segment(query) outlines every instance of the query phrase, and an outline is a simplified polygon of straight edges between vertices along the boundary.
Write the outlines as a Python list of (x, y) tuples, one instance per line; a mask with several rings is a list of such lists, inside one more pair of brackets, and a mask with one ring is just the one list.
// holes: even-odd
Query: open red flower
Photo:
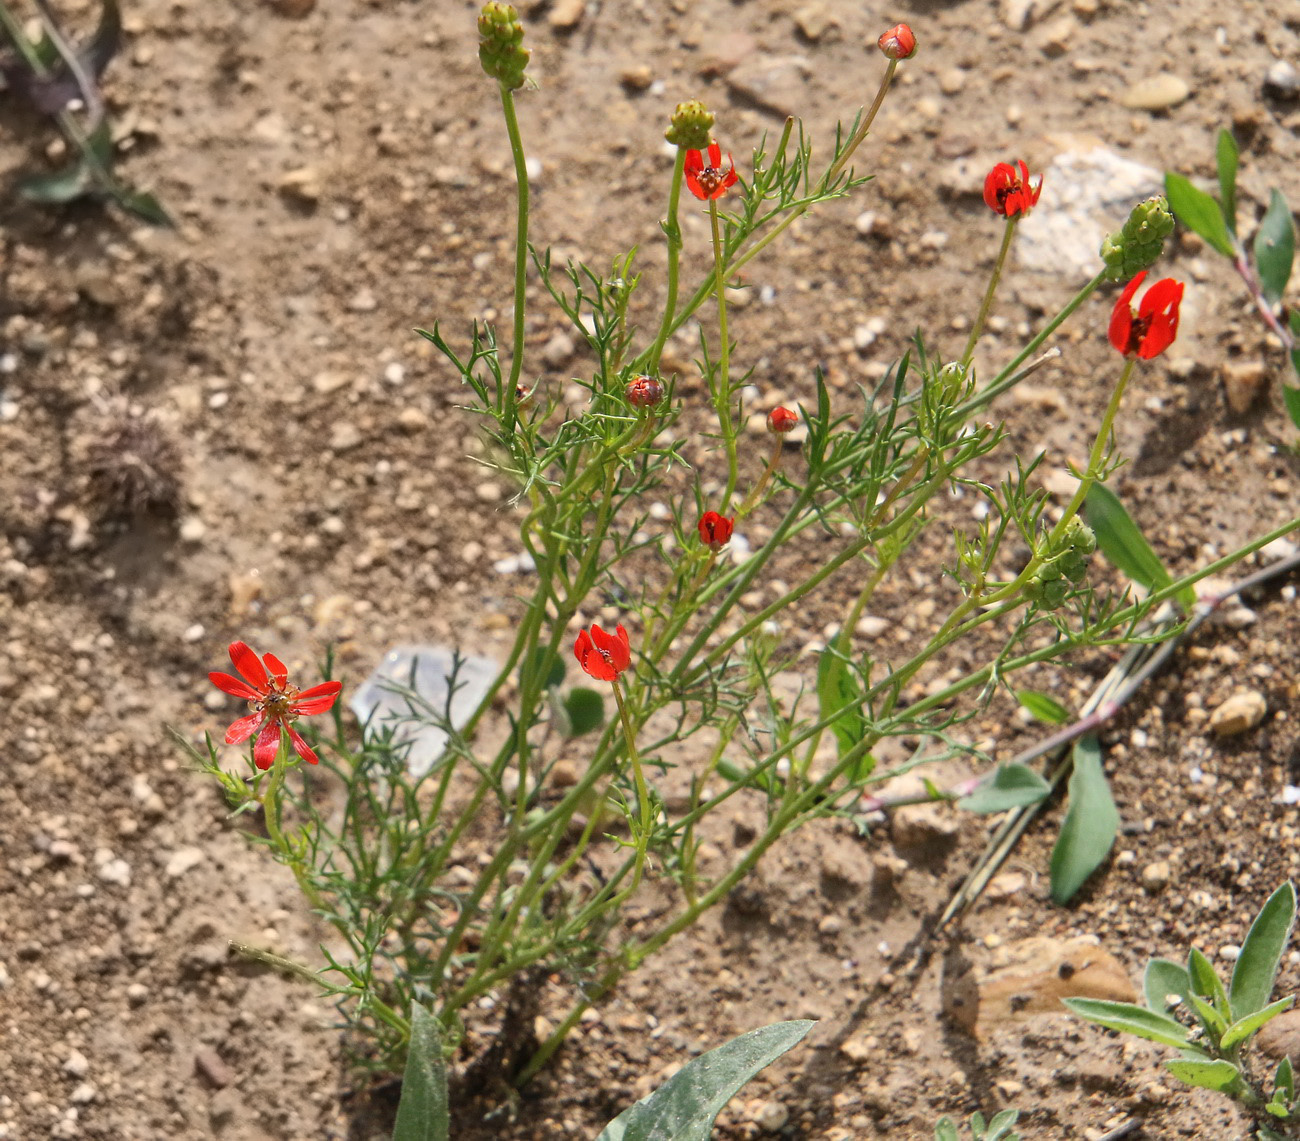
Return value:
[(1007, 217), (1028, 213), (1037, 203), (1042, 190), (1043, 179), (1041, 175), (1036, 176), (1036, 181), (1031, 182), (1026, 164), (1018, 159), (1016, 166), (1006, 163), (997, 163), (985, 178), (983, 195), (986, 205), (997, 213)]
[(784, 406), (777, 406), (770, 411), (767, 417), (767, 429), (774, 434), (783, 434), (791, 431), (798, 425), (798, 413)]
[(729, 518), (721, 515), (715, 511), (708, 511), (703, 514), (698, 523), (698, 530), (701, 540), (716, 553), (722, 549), (729, 541), (733, 533), (734, 517)]
[(625, 628), (619, 623), (613, 635), (593, 623), (589, 630), (581, 630), (575, 642), (574, 653), (582, 669), (593, 678), (604, 681), (613, 681), (629, 667), (631, 660), (629, 636)]
[(236, 641), (228, 646), (231, 659), (241, 678), (215, 671), (209, 674), (210, 681), (222, 691), (250, 702), (253, 712), (231, 724), (225, 735), (226, 744), (238, 744), (257, 734), (253, 752), (255, 765), (264, 771), (272, 766), (280, 745), (282, 728), (286, 731), (295, 750), (302, 759), (312, 764), (319, 763), (316, 754), (290, 724), (300, 716), (310, 716), (329, 711), (342, 689), (342, 682), (327, 682), (302, 691), (287, 682), (287, 668), (275, 655), (268, 653), (261, 657), (242, 641)]
[(704, 200), (720, 198), (739, 179), (731, 155), (728, 155), (728, 170), (721, 169), (721, 150), (716, 141), (711, 141), (708, 148), (708, 165), (705, 165), (704, 153), (699, 150), (688, 150), (685, 159), (684, 172), (688, 187), (697, 198)]
[(1160, 354), (1172, 344), (1176, 337), (1179, 320), (1179, 309), (1185, 285), (1171, 277), (1157, 281), (1145, 293), (1135, 311), (1131, 304), (1132, 299), (1148, 272), (1142, 270), (1131, 280), (1121, 293), (1112, 312), (1108, 333), (1110, 344), (1124, 355), (1150, 359)]

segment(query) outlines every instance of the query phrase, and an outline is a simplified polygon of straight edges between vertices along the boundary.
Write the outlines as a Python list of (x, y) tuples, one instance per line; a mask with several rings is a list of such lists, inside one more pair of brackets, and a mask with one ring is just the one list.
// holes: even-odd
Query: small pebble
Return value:
[(1156, 861), (1145, 866), (1141, 873), (1141, 881), (1144, 888), (1148, 891), (1154, 893), (1163, 890), (1168, 884), (1172, 875), (1171, 865), (1166, 861)]
[(1221, 738), (1239, 735), (1259, 725), (1267, 714), (1267, 702), (1264, 695), (1254, 690), (1246, 690), (1234, 694), (1216, 708), (1209, 717), (1209, 730)]

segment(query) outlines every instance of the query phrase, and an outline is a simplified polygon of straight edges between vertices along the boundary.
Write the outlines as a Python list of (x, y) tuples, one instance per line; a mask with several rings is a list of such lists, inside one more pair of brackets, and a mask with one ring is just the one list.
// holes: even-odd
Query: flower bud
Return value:
[(640, 375), (633, 378), (625, 387), (625, 396), (629, 405), (639, 410), (646, 410), (654, 408), (662, 402), (665, 396), (664, 384), (656, 378), (646, 375)]
[(792, 410), (783, 406), (777, 406), (770, 411), (767, 417), (767, 425), (769, 432), (776, 434), (784, 434), (793, 430), (798, 425), (798, 414)]
[(914, 33), (907, 24), (898, 24), (882, 34), (878, 41), (878, 47), (886, 57), (892, 60), (909, 59), (916, 51), (916, 39)]
[(711, 130), (715, 117), (699, 100), (690, 100), (677, 105), (671, 117), (671, 123), (664, 135), (668, 142), (682, 148), (702, 151), (711, 144)]
[(1174, 229), (1174, 219), (1165, 196), (1157, 195), (1136, 205), (1121, 229), (1104, 239), (1099, 253), (1106, 267), (1106, 275), (1109, 280), (1123, 280), (1151, 267), (1162, 253), (1164, 241)]
[(725, 517), (714, 511), (708, 511), (701, 516), (697, 527), (701, 541), (715, 553), (719, 551), (729, 542), (733, 532), (734, 517)]
[(484, 71), (508, 89), (515, 90), (525, 84), (524, 70), (529, 61), (530, 51), (522, 46), (524, 30), (512, 5), (491, 0), (483, 6), (478, 22), (478, 30), (480, 35), (479, 58)]

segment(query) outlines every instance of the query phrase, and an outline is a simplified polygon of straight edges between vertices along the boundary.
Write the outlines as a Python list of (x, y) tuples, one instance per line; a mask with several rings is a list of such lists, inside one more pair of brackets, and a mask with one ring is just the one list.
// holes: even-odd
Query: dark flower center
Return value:
[(697, 179), (702, 189), (711, 196), (721, 185), (725, 177), (725, 172), (718, 168), (710, 166), (702, 169), (697, 175)]

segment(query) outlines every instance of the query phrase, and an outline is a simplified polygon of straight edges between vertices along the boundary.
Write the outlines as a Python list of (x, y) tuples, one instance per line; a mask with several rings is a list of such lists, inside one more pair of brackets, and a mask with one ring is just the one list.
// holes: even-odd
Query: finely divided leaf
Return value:
[(1211, 195), (1194, 187), (1185, 177), (1168, 171), (1165, 176), (1166, 196), (1174, 213), (1181, 222), (1200, 236), (1224, 256), (1234, 258), (1235, 252), (1220, 205)]
[(715, 1117), (729, 1100), (758, 1072), (800, 1042), (816, 1023), (812, 1020), (800, 1020), (774, 1024), (745, 1034), (690, 1061), (662, 1086), (618, 1116), (599, 1135), (596, 1141), (709, 1141)]
[(1096, 735), (1087, 735), (1076, 742), (1073, 753), (1073, 771), (1069, 784), (1069, 807), (1051, 858), (1050, 874), (1052, 900), (1059, 904), (1066, 903), (1104, 860), (1112, 847), (1120, 821), (1102, 766), (1100, 746)]
[(449, 1134), (449, 1117), (446, 1072), (443, 1064), (440, 1028), (437, 1020), (419, 1004), (413, 1004), (411, 1010), (411, 1037), (392, 1141), (447, 1141)]
[(1296, 915), (1296, 893), (1293, 885), (1289, 881), (1277, 889), (1266, 902), (1252, 925), (1244, 942), (1232, 976), (1230, 992), (1232, 1016), (1241, 1019), (1263, 1008), (1270, 996), (1282, 954), (1289, 939)]

